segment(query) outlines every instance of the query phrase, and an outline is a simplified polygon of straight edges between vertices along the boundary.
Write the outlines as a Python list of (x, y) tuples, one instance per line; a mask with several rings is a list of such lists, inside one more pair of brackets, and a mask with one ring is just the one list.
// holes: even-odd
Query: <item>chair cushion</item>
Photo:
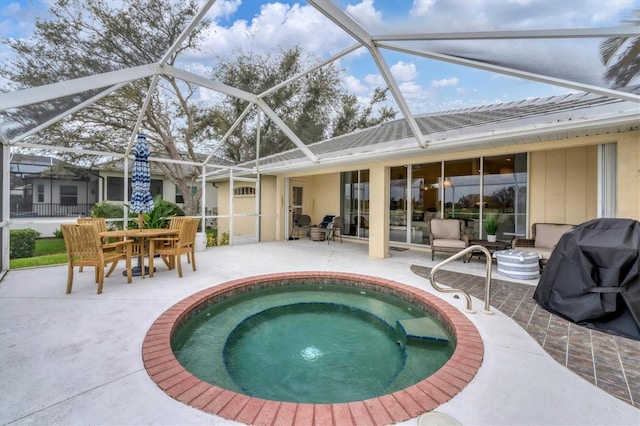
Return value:
[(540, 223), (542, 224), (536, 224), (536, 231), (534, 247), (553, 249), (560, 239), (563, 234), (571, 230), (575, 226), (571, 225), (564, 225), (546, 224)]
[(434, 239), (433, 244), (434, 247), (449, 248), (465, 248), (465, 241), (461, 240), (449, 239)]
[(460, 240), (460, 222), (456, 219), (433, 219), (431, 222), (431, 231), (434, 236), (434, 240), (437, 239), (447, 239)]
[(552, 248), (536, 247), (523, 247), (522, 250), (526, 250), (526, 251), (538, 254), (541, 260), (542, 259), (548, 260), (550, 257), (553, 250)]

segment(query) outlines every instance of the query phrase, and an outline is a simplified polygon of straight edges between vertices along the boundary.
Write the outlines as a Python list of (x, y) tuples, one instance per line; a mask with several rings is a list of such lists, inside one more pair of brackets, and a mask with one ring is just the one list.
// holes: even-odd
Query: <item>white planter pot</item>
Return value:
[(496, 242), (496, 235), (487, 235), (487, 241), (490, 242)]
[(206, 250), (207, 244), (207, 238), (206, 233), (201, 232), (197, 232), (199, 233), (196, 233), (195, 243), (195, 247), (194, 247), (197, 252)]

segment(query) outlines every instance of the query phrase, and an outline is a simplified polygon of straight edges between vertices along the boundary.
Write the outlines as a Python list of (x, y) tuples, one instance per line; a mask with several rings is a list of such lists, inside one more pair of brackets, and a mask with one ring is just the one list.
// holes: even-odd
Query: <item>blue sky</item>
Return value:
[[(638, 0), (349, 0), (333, 0), (371, 33), (478, 31), (618, 26), (635, 9), (640, 8)], [(206, 76), (216, 56), (227, 56), (238, 50), (255, 53), (272, 52), (298, 44), (315, 57), (325, 58), (353, 44), (353, 40), (305, 2), (294, 1), (218, 0), (207, 16), (214, 21), (201, 50), (182, 57), (181, 66)], [(569, 93), (569, 89), (529, 81), (522, 79), (392, 52), (385, 51), (384, 58), (391, 69), (412, 111), (416, 113), (457, 109), (498, 102), (504, 102)], [(573, 40), (552, 46), (548, 42), (484, 43), (481, 50), (495, 56), (496, 60), (516, 58), (534, 67), (554, 66), (559, 70), (574, 69), (586, 79), (600, 72), (598, 57), (593, 53), (600, 41)], [(45, 16), (49, 4), (43, 0), (10, 0), (0, 5), (0, 37), (26, 37), (33, 31), (34, 16)], [(339, 60), (338, 67), (344, 71), (344, 85), (366, 102), (374, 87), (385, 85), (366, 50), (361, 49)], [(461, 52), (473, 51), (478, 45), (465, 43), (457, 45)], [(0, 46), (0, 61), (9, 61), (10, 55), (5, 46)]]

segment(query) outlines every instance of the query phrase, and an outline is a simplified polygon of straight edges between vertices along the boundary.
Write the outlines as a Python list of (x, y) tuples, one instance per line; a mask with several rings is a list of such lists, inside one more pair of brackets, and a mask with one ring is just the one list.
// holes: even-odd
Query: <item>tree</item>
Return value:
[[(264, 97), (265, 101), (305, 144), (312, 143), (374, 125), (394, 118), (396, 113), (390, 107), (382, 106), (386, 100), (387, 89), (376, 88), (368, 106), (361, 107), (356, 96), (347, 92), (341, 85), (341, 72), (332, 63), (291, 83)], [(293, 47), (274, 56), (242, 54), (230, 59), (220, 58), (217, 66), (212, 75), (214, 79), (255, 94), (259, 94), (301, 72), (305, 65), (318, 60), (304, 55), (300, 47)], [(255, 108), (243, 121), (225, 143), (224, 150), (226, 157), (235, 162), (249, 161), (256, 158), (257, 121)], [(211, 132), (210, 137), (220, 140), (227, 132), (247, 106), (246, 102), (228, 95), (221, 103), (205, 112), (200, 121)], [(260, 127), (260, 157), (292, 149), (294, 145), (271, 120), (263, 118)]]
[[(4, 40), (16, 52), (16, 58), (5, 68), (0, 69), (0, 75), (12, 82), (11, 89), (31, 87), (157, 62), (163, 57), (198, 12), (197, 0), (123, 0), (116, 2), (105, 0), (54, 0), (48, 20), (37, 20), (34, 33), (28, 40)], [(152, 156), (200, 163), (246, 107), (245, 101), (225, 96), (219, 106), (209, 107), (196, 100), (199, 87), (163, 74), (144, 114), (141, 130), (146, 134)], [(395, 113), (386, 107), (375, 117), (372, 111), (375, 104), (385, 101), (385, 91), (377, 90), (369, 108), (361, 109), (340, 86), (340, 72), (333, 66), (329, 65), (270, 94), (265, 100), (305, 143), (318, 141), (332, 135), (333, 124), (340, 114), (353, 114), (357, 119), (344, 120), (338, 131), (347, 132), (394, 117)], [(95, 158), (88, 164), (84, 150), (121, 153), (131, 135), (152, 81), (146, 78), (131, 83), (33, 136), (51, 141), (51, 145), (76, 148), (77, 154), (63, 154), (67, 161), (87, 165), (103, 159)], [(273, 58), (241, 54), (236, 58), (221, 60), (211, 77), (233, 86), (258, 94), (303, 70), (303, 61), (300, 48), (293, 48)], [(99, 89), (3, 113), (21, 126), (14, 134), (36, 126), (47, 119), (99, 93)], [(185, 214), (196, 214), (200, 205), (201, 187), (196, 180), (201, 170), (175, 162), (154, 162), (164, 174), (183, 194)], [(227, 159), (237, 162), (256, 158), (256, 137), (258, 130), (255, 109), (225, 146)], [(294, 146), (271, 120), (263, 120), (260, 127), (261, 156)], [(197, 50), (209, 21), (202, 20), (182, 44), (166, 61), (173, 66), (182, 52)]]
[[(612, 37), (603, 42), (600, 47), (602, 61), (608, 68), (604, 76), (606, 80), (612, 82), (614, 88), (621, 88), (625, 87), (636, 77), (640, 75), (640, 37)], [(635, 10), (632, 15), (632, 19), (622, 21), (636, 25), (640, 25), (640, 10)]]
[[(166, 53), (198, 11), (197, 1), (191, 0), (166, 1), (160, 0), (123, 0), (116, 3), (105, 0), (88, 0), (82, 1), (56, 0), (50, 10), (51, 19), (36, 21), (34, 34), (28, 40), (4, 40), (16, 52), (16, 57), (9, 66), (0, 69), (1, 75), (12, 82), (12, 89), (32, 87), (145, 64), (155, 63)], [(86, 160), (86, 155), (81, 152), (82, 148), (122, 153), (124, 144), (130, 137), (152, 79), (145, 79), (134, 82), (75, 114), (71, 117), (38, 133), (37, 137), (51, 140), (54, 145), (76, 147), (81, 153), (65, 155), (69, 161)], [(167, 76), (163, 76), (145, 114), (142, 127), (150, 143), (151, 155), (179, 160), (203, 161), (194, 147), (207, 146), (196, 131), (193, 118), (198, 109), (191, 100), (196, 90), (191, 85)], [(19, 109), (17, 113), (10, 112), (10, 119), (26, 128), (30, 128), (92, 96), (98, 90)], [(183, 195), (187, 214), (196, 214), (201, 196), (200, 188), (193, 196), (189, 186), (195, 186), (197, 170), (174, 163), (156, 163), (168, 179), (180, 189)], [(180, 54), (186, 50), (197, 48), (202, 32), (210, 23), (203, 19), (177, 50), (166, 62), (172, 66)]]

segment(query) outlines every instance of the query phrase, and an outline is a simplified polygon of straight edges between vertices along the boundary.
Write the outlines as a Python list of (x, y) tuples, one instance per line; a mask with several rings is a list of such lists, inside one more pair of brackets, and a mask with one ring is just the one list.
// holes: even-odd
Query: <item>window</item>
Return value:
[[(175, 203), (179, 204), (183, 204), (184, 202), (184, 198), (182, 193), (180, 189), (176, 186), (176, 190)], [(192, 186), (191, 188), (190, 186), (191, 194), (194, 195), (197, 193), (198, 187), (194, 186)]]
[(433, 218), (456, 218), (464, 221), (466, 234), (472, 239), (486, 238), (482, 223), (489, 213), (498, 217), (498, 239), (507, 241), (526, 233), (527, 191), (527, 153), (519, 153), (480, 158), (479, 157), (390, 168), (389, 198), (389, 240), (394, 242), (421, 244), (429, 244), (429, 220)]
[(45, 191), (44, 184), (37, 184), (37, 201), (38, 203), (42, 203), (45, 202)]
[(65, 185), (60, 185), (60, 205), (75, 206), (77, 205), (77, 186)]
[(255, 195), (255, 187), (251, 187), (246, 186), (242, 187), (238, 187), (234, 188), (234, 196), (253, 195)]
[[(107, 187), (106, 199), (110, 201), (124, 201), (124, 178), (120, 177), (114, 177), (108, 176), (106, 185)], [(153, 198), (157, 195), (163, 196), (163, 181), (158, 179), (151, 179), (150, 186), (150, 192)], [(130, 201), (132, 192), (131, 185), (128, 185), (128, 198)]]

